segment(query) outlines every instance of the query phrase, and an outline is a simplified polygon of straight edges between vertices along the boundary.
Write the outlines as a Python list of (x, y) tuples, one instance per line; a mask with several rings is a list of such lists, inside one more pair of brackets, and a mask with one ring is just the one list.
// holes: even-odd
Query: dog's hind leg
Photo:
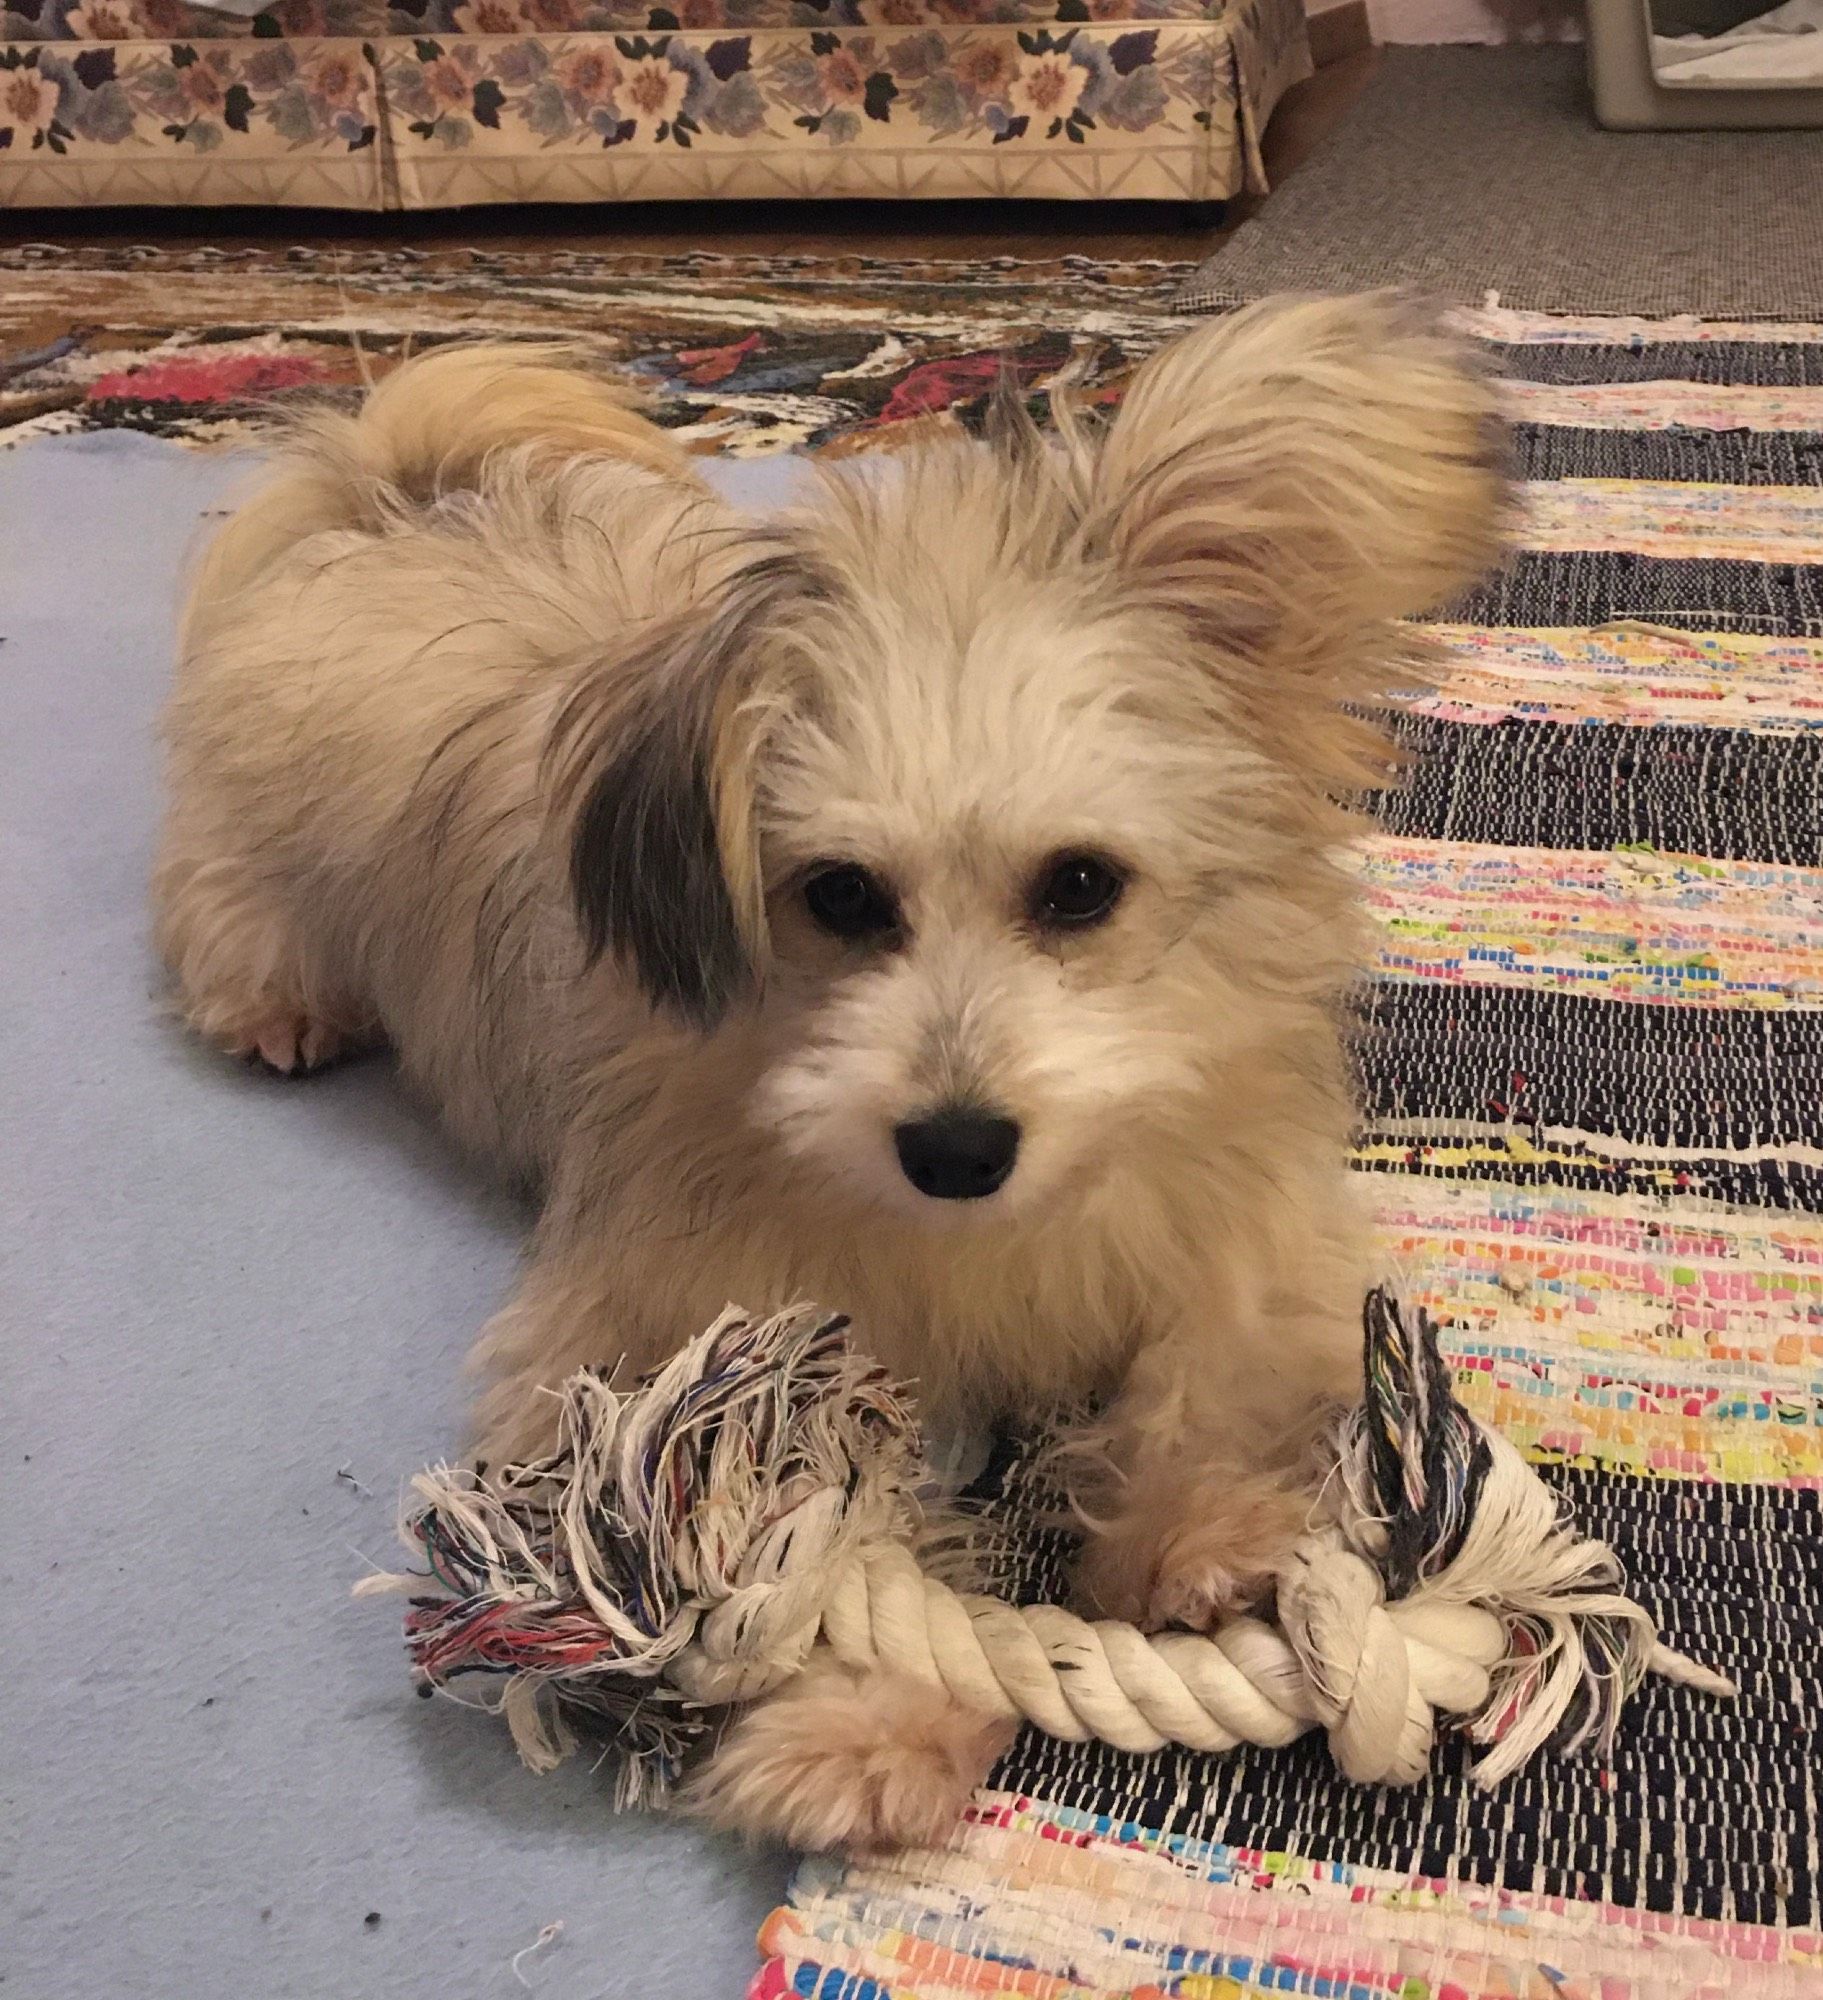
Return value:
[(185, 839), (174, 824), (154, 877), (154, 908), (156, 945), (175, 978), (179, 1011), (193, 1029), (222, 1052), (257, 1061), (279, 1075), (302, 1075), (323, 1067), (374, 1033), (369, 1011), (351, 990), (351, 982), (333, 973), (322, 948), (312, 946), (301, 923), (285, 909), (282, 892), (241, 856)]

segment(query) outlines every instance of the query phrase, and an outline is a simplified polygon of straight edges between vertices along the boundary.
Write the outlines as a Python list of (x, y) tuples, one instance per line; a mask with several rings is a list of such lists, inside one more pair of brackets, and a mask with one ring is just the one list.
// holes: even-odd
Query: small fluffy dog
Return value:
[[(354, 416), (316, 419), (213, 543), (194, 586), (169, 722), (171, 802), (156, 879), (157, 933), (191, 1024), (218, 1047), (293, 1072), (382, 1039), (458, 1135), (546, 1193), (524, 1283), (482, 1337), (478, 1450), (497, 1459), (548, 1443), (555, 1384), (585, 1361), (656, 1362), (735, 1300), (758, 1310), (809, 1297), (851, 1312), (861, 1341), (938, 1411), (1037, 1410), (1106, 1397), (1080, 1590), (1106, 1615), (1202, 1628), (1262, 1593), (1309, 1510), (1307, 1451), (1323, 1412), (1353, 1398), (1365, 1256), (1344, 1186), (1349, 1107), (1335, 1006), (1360, 957), (1334, 797), (1384, 774), (1384, 748), (1350, 709), (1413, 677), (1414, 640), (1393, 622), (1444, 601), (1496, 557), (1505, 500), (1492, 392), (1454, 345), (1396, 301), (1271, 304), (1198, 328), (1143, 366), (1105, 429), (1068, 419), (1054, 444), (1012, 419), (994, 439), (833, 466), (800, 511), (752, 520), (721, 503), (627, 396), (542, 349), (453, 348), (399, 367)], [(939, 1838), (1002, 1744), (997, 1726), (896, 1675), (822, 1665), (744, 1717), (695, 1788), (704, 1813), (812, 1846), (871, 1846)]]

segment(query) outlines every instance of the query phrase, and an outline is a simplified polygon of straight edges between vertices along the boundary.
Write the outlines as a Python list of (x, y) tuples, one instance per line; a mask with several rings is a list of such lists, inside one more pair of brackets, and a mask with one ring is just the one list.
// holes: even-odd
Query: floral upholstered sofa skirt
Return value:
[(1309, 69), (1303, 0), (675, 0), (239, 0), (211, 8), (183, 0), (0, 0), (0, 204), (37, 205), (284, 203), (375, 209), (522, 201), (805, 196), (1135, 198), (1210, 201), (1263, 185), (1259, 135), (1279, 94)]

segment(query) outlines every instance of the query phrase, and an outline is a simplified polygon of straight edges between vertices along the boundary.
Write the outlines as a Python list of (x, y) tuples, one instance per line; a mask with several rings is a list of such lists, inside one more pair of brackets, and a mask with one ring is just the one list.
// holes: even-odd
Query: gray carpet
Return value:
[[(449, 1149), (379, 1061), (289, 1085), (210, 1058), (165, 1017), (145, 939), (145, 884), (156, 795), (152, 721), (168, 677), (176, 577), (185, 548), (244, 468), (123, 432), (37, 442), (0, 454), (0, 1520), (0, 1993), (18, 2000), (526, 2000), (737, 2000), (757, 1966), (754, 1928), (784, 1887), (784, 1857), (748, 1854), (681, 1821), (612, 1815), (604, 1778), (579, 1762), (544, 1780), (518, 1767), (501, 1724), (410, 1692), (394, 1600), (350, 1602), (349, 1587), (373, 1562), (398, 1562), (391, 1526), (402, 1477), (460, 1438), (462, 1350), (511, 1282), (525, 1217)], [(789, 460), (713, 468), (761, 501), (793, 476)], [(554, 1920), (564, 1931), (514, 1974), (511, 1959)]]
[(1658, 316), (1795, 317), (1823, 315), (1823, 133), (1607, 133), (1592, 122), (1580, 48), (1389, 48), (1370, 87), (1334, 134), (1190, 280), (1175, 301), (1182, 310), (1220, 310), (1278, 291), (1338, 292), (1406, 285), (1454, 302), (1479, 302), (1490, 290), (1515, 309)]

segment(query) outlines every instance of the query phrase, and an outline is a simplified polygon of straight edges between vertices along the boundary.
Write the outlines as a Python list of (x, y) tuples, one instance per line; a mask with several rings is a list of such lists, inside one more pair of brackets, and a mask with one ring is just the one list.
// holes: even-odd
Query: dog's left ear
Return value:
[(559, 835), (567, 843), (571, 890), (590, 964), (611, 952), (627, 966), (651, 1003), (706, 1031), (758, 985), (767, 952), (767, 928), (755, 823), (757, 770), (776, 710), (789, 614), (815, 588), (790, 551), (757, 554), (703, 601), (654, 626), (635, 646), (590, 669), (571, 692), (553, 726), (548, 750)]
[[(1444, 603), (1498, 559), (1507, 504), (1504, 436), (1491, 383), (1460, 343), (1404, 299), (1377, 296), (1269, 302), (1213, 322), (1174, 343), (1141, 367), (1104, 441), (1091, 481), (1089, 544), (1112, 557), (1132, 582), (1206, 626), (1212, 639), (1238, 641), (1253, 660), (1296, 674), (1376, 621), (1413, 616)], [(1365, 690), (1331, 689), (1346, 699)]]

